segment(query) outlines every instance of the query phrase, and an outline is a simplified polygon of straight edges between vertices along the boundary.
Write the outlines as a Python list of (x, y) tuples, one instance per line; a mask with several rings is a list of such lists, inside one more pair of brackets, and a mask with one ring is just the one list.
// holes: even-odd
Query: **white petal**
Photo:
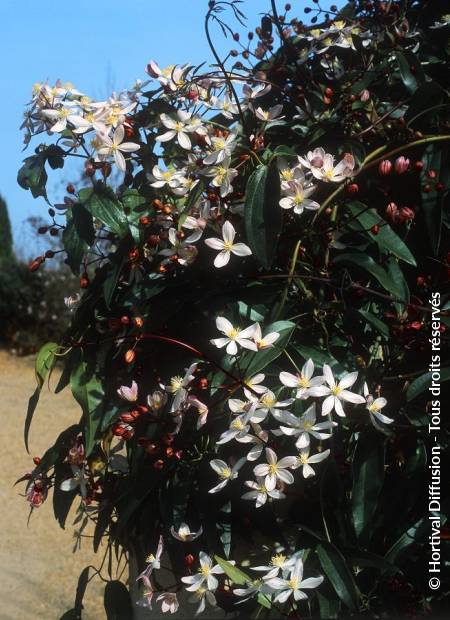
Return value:
[(252, 254), (251, 250), (248, 246), (243, 243), (237, 243), (232, 246), (231, 251), (234, 254), (238, 256), (247, 256)]
[(214, 261), (214, 265), (216, 268), (220, 268), (224, 266), (229, 262), (231, 254), (230, 251), (226, 250), (222, 250), (216, 257)]

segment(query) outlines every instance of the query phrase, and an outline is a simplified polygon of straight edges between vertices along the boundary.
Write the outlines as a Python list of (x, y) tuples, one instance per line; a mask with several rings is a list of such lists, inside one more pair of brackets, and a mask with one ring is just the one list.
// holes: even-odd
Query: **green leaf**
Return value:
[(24, 441), (26, 449), (29, 453), (29, 447), (28, 443), (29, 439), (29, 432), (33, 416), (36, 408), (39, 401), (40, 393), (46, 379), (53, 369), (56, 362), (56, 353), (59, 348), (58, 343), (50, 342), (42, 346), (37, 356), (35, 364), (35, 373), (37, 386), (33, 394), (30, 398), (28, 402), (27, 412), (24, 427)]
[(384, 481), (384, 473), (385, 451), (384, 441), (373, 432), (361, 434), (358, 439), (352, 465), (353, 476), (352, 499), (352, 508), (353, 522), (357, 538), (366, 541), (370, 539), (371, 522), (377, 508), (378, 500)]
[(358, 309), (357, 312), (364, 320), (372, 325), (380, 334), (385, 340), (389, 340), (389, 329), (388, 325), (376, 317), (375, 315), (368, 311), (360, 309)]
[(93, 217), (97, 219), (110, 229), (114, 233), (121, 237), (127, 234), (129, 230), (127, 217), (120, 202), (119, 202), (111, 188), (98, 182), (95, 187), (86, 197), (83, 201), (84, 205)]
[(353, 253), (347, 252), (339, 255), (333, 259), (333, 265), (344, 263), (351, 263), (364, 270), (370, 273), (385, 289), (396, 297), (399, 297), (399, 290), (386, 271), (369, 256), (365, 254), (355, 252)]
[(393, 257), (391, 257), (388, 262), (387, 267), (387, 271), (396, 289), (398, 299), (403, 300), (404, 303), (395, 302), (394, 306), (399, 317), (405, 316), (407, 304), (409, 304), (410, 298), (410, 293), (408, 285), (399, 264), (398, 260)]
[(255, 257), (264, 268), (269, 269), (274, 259), (282, 226), (282, 211), (279, 205), (280, 195), (280, 187), (279, 172), (274, 162), (270, 166), (259, 165), (250, 177), (247, 186), (244, 216), (247, 241)]
[(79, 274), (81, 262), (88, 248), (88, 246), (84, 240), (80, 237), (74, 220), (72, 219), (68, 221), (63, 233), (62, 238), (65, 250), (67, 254), (67, 262), (75, 276)]
[[(432, 381), (432, 372), (427, 372), (415, 379), (409, 386), (406, 394), (406, 398), (408, 402), (412, 400), (428, 389), (431, 385)], [(446, 367), (441, 369), (440, 376), (440, 383), (450, 380), (450, 367)]]
[(38, 153), (25, 159), (23, 164), (18, 173), (17, 179), (18, 183), (23, 189), (30, 190), (34, 198), (42, 196), (47, 200), (46, 185), (47, 179), (48, 177), (45, 168), (45, 163), (46, 159), (44, 150)]
[[(411, 546), (417, 543), (420, 543), (426, 539), (429, 533), (430, 526), (428, 516), (420, 519), (413, 525), (403, 532), (397, 540), (391, 547), (385, 555), (385, 559), (392, 564), (395, 564), (402, 560), (409, 552)], [(442, 525), (444, 525), (445, 517), (442, 521)]]
[(83, 412), (85, 435), (85, 444), (86, 456), (89, 456), (94, 446), (96, 432), (101, 421), (102, 405), (104, 394), (102, 385), (98, 377), (89, 368), (87, 362), (81, 359), (72, 369), (70, 381), (71, 389), (74, 397), (81, 407)]
[(374, 553), (362, 550), (359, 550), (348, 557), (348, 561), (353, 567), (366, 568), (374, 568), (379, 570), (381, 575), (385, 574), (390, 575), (394, 575), (402, 572), (399, 568), (387, 561), (385, 558)]
[[(421, 175), (421, 181), (422, 187), (429, 184), (431, 191), (427, 192), (421, 192), (421, 200), (422, 210), (431, 247), (434, 256), (438, 255), (441, 241), (443, 214), (444, 212), (444, 198), (443, 193), (437, 191), (434, 183), (430, 184), (427, 175), (427, 171), (431, 169), (435, 170), (442, 183), (446, 181), (442, 178), (443, 158), (443, 151), (439, 146), (429, 143), (422, 158), (424, 165)], [(446, 156), (447, 170), (447, 175), (449, 165), (450, 165)]]
[[(375, 209), (366, 210), (366, 205), (357, 201), (348, 204), (347, 207), (370, 238), (377, 244), (381, 251), (388, 251), (409, 264), (416, 266), (416, 262), (414, 257), (409, 249), (401, 239), (392, 229), (388, 223), (379, 215)], [(378, 234), (374, 235), (370, 230), (375, 225), (381, 225)]]
[(107, 620), (133, 620), (133, 609), (131, 599), (128, 590), (124, 584), (118, 580), (108, 581), (105, 587), (104, 596), (104, 604)]
[(327, 542), (322, 542), (317, 546), (316, 550), (320, 563), (325, 574), (338, 596), (347, 607), (353, 611), (357, 611), (359, 606), (359, 594), (350, 569), (340, 551), (333, 545)]
[[(236, 567), (232, 564), (219, 556), (215, 555), (215, 559), (217, 563), (222, 569), (226, 575), (230, 578), (233, 583), (239, 585), (244, 585), (252, 583), (253, 581), (252, 577), (249, 576), (240, 569)], [(263, 595), (259, 594), (257, 598), (259, 604), (266, 608), (270, 608), (271, 604), (267, 597)]]
[[(405, 56), (402, 52), (396, 52), (395, 54), (396, 56), (401, 79), (402, 79), (403, 83), (411, 95), (417, 90), (418, 86), (418, 82), (415, 76), (411, 71), (410, 64)], [(416, 62), (416, 67), (420, 63)]]

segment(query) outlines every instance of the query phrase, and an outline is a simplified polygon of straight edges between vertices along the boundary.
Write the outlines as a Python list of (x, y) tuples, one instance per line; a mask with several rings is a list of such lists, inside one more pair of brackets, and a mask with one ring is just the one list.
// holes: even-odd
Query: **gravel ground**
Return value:
[[(90, 540), (86, 538), (80, 552), (72, 553), (74, 541), (70, 515), (65, 530), (61, 529), (53, 517), (52, 505), (49, 500), (40, 508), (34, 511), (28, 527), (29, 505), (21, 495), (24, 488), (23, 483), (13, 488), (14, 482), (33, 466), (31, 456), (42, 454), (44, 450), (52, 444), (59, 432), (79, 419), (79, 408), (66, 390), (56, 396), (44, 387), (31, 429), (30, 442), (31, 458), (26, 452), (23, 442), (23, 426), (28, 400), (35, 387), (34, 370), (34, 358), (16, 358), (0, 350), (0, 393), (2, 409), (2, 421), (0, 460), (0, 529), (1, 533), (0, 554), (0, 620), (58, 620), (63, 613), (72, 608), (78, 576), (85, 566), (96, 563), (96, 558), (90, 548)], [(86, 592), (84, 620), (104, 620), (103, 599), (103, 589), (99, 580), (93, 580)], [(51, 385), (55, 385), (59, 373), (55, 372)]]

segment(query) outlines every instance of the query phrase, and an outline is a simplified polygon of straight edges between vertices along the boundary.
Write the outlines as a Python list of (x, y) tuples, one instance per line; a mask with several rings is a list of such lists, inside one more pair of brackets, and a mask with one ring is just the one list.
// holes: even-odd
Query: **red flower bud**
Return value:
[(33, 462), (35, 465), (39, 465), (41, 461), (41, 458), (37, 456), (33, 457)]
[(90, 281), (87, 274), (85, 273), (81, 276), (80, 281), (80, 288), (85, 289), (89, 287)]
[(151, 455), (155, 455), (159, 450), (160, 449), (158, 445), (154, 443), (150, 443), (146, 448), (146, 452)]
[(435, 179), (437, 175), (436, 171), (433, 169), (429, 169), (427, 173), (428, 178), (433, 179)]
[(350, 194), (355, 194), (359, 192), (359, 185), (356, 183), (352, 183), (347, 186), (347, 192)]
[(425, 286), (426, 282), (426, 278), (423, 276), (418, 276), (416, 280), (416, 282), (417, 286), (421, 286), (419, 287)]
[(381, 161), (378, 168), (379, 170), (380, 175), (385, 176), (389, 175), (392, 169), (392, 164), (390, 160), (385, 160)]
[(397, 217), (397, 221), (401, 223), (412, 220), (415, 218), (415, 212), (411, 209), (408, 207), (401, 207), (398, 213)]
[(410, 160), (404, 157), (405, 156), (401, 156), (396, 159), (394, 166), (397, 173), (397, 174), (401, 174), (405, 173), (408, 169), (409, 168)]
[(415, 170), (419, 172), (423, 169), (424, 165), (422, 161), (419, 160), (415, 162), (414, 166)]
[(153, 465), (154, 468), (160, 470), (162, 470), (164, 466), (164, 462), (162, 459), (158, 459)]
[(187, 554), (184, 559), (185, 563), (187, 566), (191, 566), (194, 562), (195, 560), (193, 555), (191, 554)]
[(129, 349), (131, 350), (126, 351), (124, 358), (126, 363), (129, 364), (131, 364), (135, 359), (136, 355), (134, 351), (135, 350)]
[(36, 271), (45, 260), (46, 259), (42, 256), (35, 258), (29, 265), (29, 271), (32, 272)]
[(397, 219), (398, 209), (397, 205), (394, 202), (390, 202), (387, 207), (385, 213), (386, 216), (389, 221), (393, 223), (396, 223)]
[(380, 230), (380, 226), (378, 225), (373, 225), (370, 230), (372, 234), (377, 235), (379, 235), (378, 234)]

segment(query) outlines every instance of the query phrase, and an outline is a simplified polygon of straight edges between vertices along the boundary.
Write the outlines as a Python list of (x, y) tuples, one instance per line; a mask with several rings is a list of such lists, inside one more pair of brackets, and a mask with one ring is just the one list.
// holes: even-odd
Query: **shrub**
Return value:
[[(64, 204), (64, 250), (83, 291), (68, 332), (58, 344), (50, 342), (38, 354), (36, 394), (58, 355), (64, 354), (64, 372), (58, 389), (69, 385), (83, 412), (82, 421), (66, 430), (38, 463), (27, 483), (28, 500), (38, 508), (52, 486), (55, 514), (62, 526), (76, 497), (81, 530), (94, 521), (94, 550), (104, 537), (108, 554), (123, 549), (143, 589), (137, 597), (133, 578), (129, 583), (138, 604), (150, 607), (154, 596), (165, 610), (176, 610), (178, 590), (194, 591), (199, 611), (211, 605), (257, 617), (265, 607), (276, 617), (396, 617), (400, 614), (443, 610), (447, 591), (430, 589), (426, 569), (433, 545), (438, 546), (448, 499), (428, 505), (428, 484), (439, 486), (439, 469), (447, 460), (448, 436), (441, 427), (439, 392), (430, 400), (431, 381), (449, 380), (443, 347), (448, 321), (448, 299), (442, 288), (447, 276), (449, 160), (449, 105), (444, 42), (449, 22), (436, 2), (354, 3), (317, 24), (324, 11), (314, 5), (312, 26), (277, 11), (275, 2), (246, 44), (223, 19), (225, 7), (241, 22), (240, 2), (210, 2), (205, 28), (217, 65), (210, 71), (185, 65), (162, 69), (152, 60), (146, 68), (151, 80), (105, 102), (92, 102), (70, 85), (36, 86), (29, 115), (29, 140), (39, 127), (58, 137), (54, 144), (38, 146), (18, 173), (21, 186), (45, 197), (46, 165), (60, 168), (72, 153), (85, 158), (85, 184), (70, 188)], [(114, 580), (105, 587), (105, 606), (126, 618), (132, 613), (124, 586)], [(210, 25), (215, 22), (237, 42), (226, 68), (212, 44)], [(109, 181), (112, 167), (122, 172), (123, 182), (114, 188)], [(163, 588), (165, 570), (173, 576)]]

